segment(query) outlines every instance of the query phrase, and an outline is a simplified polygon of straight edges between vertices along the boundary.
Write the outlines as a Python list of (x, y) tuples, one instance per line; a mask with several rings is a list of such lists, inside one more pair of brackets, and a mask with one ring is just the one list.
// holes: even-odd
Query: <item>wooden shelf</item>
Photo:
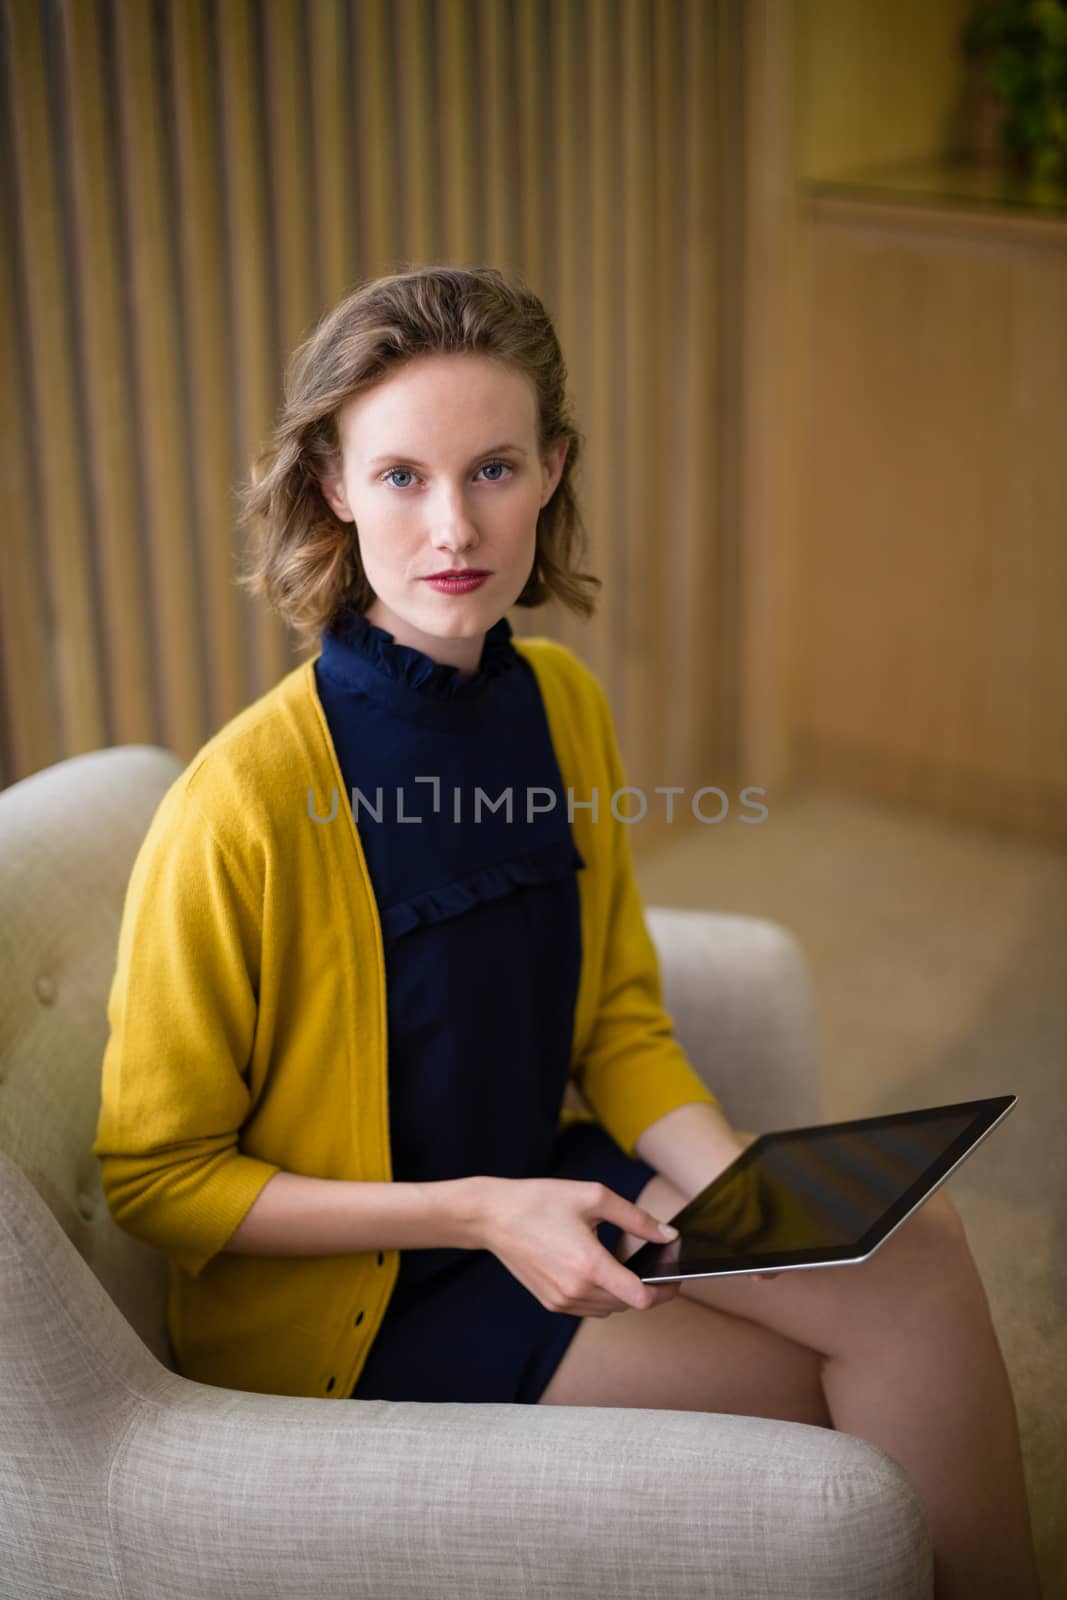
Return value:
[(853, 227), (859, 224), (883, 229), (983, 239), (992, 237), (1061, 250), (1067, 245), (1067, 185), (1043, 183), (1013, 174), (1004, 167), (964, 162), (919, 163), (841, 173), (831, 177), (801, 180), (798, 185), (800, 203), (813, 223)]
[(945, 160), (908, 163), (875, 169), (856, 169), (805, 181), (805, 191), (830, 195), (845, 195), (882, 201), (957, 207), (985, 212), (1000, 211), (1044, 219), (1061, 218), (1067, 220), (1067, 181), (1042, 179), (1017, 173), (1002, 164), (987, 164), (964, 160)]

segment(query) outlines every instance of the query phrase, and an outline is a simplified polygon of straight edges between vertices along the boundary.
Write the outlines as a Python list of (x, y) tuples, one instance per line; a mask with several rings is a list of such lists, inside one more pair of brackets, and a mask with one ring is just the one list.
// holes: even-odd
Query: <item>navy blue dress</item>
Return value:
[[(535, 674), (513, 645), (511, 624), (503, 617), (487, 634), (477, 674), (467, 678), (350, 611), (323, 635), (315, 678), (366, 857), (382, 925), (386, 970), (390, 1143), (394, 1181), (440, 1181), (479, 1174), (597, 1180), (632, 1201), (655, 1173), (647, 1163), (627, 1155), (598, 1123), (585, 1122), (557, 1131), (567, 1081), (581, 960), (578, 872), (588, 869), (572, 837), (563, 784)], [(548, 1311), (488, 1250), (403, 1249), (394, 1292), (352, 1398), (537, 1403), (580, 1323), (580, 1317)], [(619, 1227), (601, 1222), (596, 1235), (610, 1251), (618, 1241)]]

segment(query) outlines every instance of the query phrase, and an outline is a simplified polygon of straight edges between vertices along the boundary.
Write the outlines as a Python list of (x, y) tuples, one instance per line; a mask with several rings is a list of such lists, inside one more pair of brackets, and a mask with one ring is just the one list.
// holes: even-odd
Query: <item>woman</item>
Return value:
[[(572, 484), (581, 442), (567, 409), (564, 359), (541, 301), (495, 271), (434, 268), (369, 282), (328, 314), (292, 359), (277, 430), (245, 491), (243, 513), (260, 534), (247, 582), (320, 651), (209, 740), (162, 801), (131, 876), (112, 991), (96, 1152), (115, 1219), (171, 1258), (168, 1322), (179, 1371), (202, 1382), (309, 1396), (655, 1406), (794, 1418), (871, 1438), (899, 1460), (925, 1497), (945, 1593), (1036, 1592), (1011, 1391), (963, 1229), (942, 1191), (868, 1262), (845, 1271), (646, 1286), (622, 1262), (744, 1147), (671, 1035), (624, 833), (609, 804), (624, 780), (604, 691), (571, 651), (546, 639), (514, 639), (505, 613), (556, 597), (584, 617), (598, 581), (576, 570), (580, 525)], [(571, 1077), (596, 1115), (560, 1113)]]

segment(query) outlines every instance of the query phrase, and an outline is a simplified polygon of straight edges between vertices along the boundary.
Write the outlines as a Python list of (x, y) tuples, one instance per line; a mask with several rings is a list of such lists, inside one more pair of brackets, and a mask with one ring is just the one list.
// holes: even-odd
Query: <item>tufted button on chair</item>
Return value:
[[(0, 793), (0, 1570), (0, 1600), (67, 1596), (83, 1600), (212, 1600), (224, 1597), (395, 1600), (568, 1596), (568, 1600), (685, 1600), (742, 1593), (766, 1600), (911, 1600), (932, 1594), (932, 1558), (924, 1512), (910, 1481), (888, 1456), (863, 1440), (815, 1426), (717, 1414), (614, 1408), (328, 1401), (206, 1387), (176, 1373), (165, 1327), (167, 1261), (111, 1221), (93, 1152), (110, 988), (126, 881), (151, 816), (181, 765), (164, 751), (134, 745), (68, 759)], [(647, 921), (660, 956), (665, 1003), (694, 1067), (706, 1070), (731, 1122), (746, 1129), (794, 1126), (820, 1119), (810, 988), (801, 952), (786, 931), (762, 919), (650, 907)]]

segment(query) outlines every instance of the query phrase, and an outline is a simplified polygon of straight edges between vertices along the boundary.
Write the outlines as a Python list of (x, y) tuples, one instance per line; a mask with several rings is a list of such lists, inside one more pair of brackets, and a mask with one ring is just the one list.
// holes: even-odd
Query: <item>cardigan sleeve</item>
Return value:
[(109, 1209), (120, 1227), (163, 1251), (194, 1278), (224, 1245), (278, 1166), (241, 1153), (238, 1134), (251, 1106), (246, 1076), (256, 1022), (261, 900), (232, 851), (225, 852), (182, 775), (163, 798), (136, 859), (127, 890), (108, 1005), (109, 1035), (103, 1059), (101, 1103), (93, 1151), (102, 1164), (102, 1184)]
[(687, 1103), (704, 1102), (721, 1109), (721, 1104), (694, 1069), (674, 1033), (672, 1019), (663, 1006), (659, 960), (646, 923), (633, 868), (627, 823), (617, 821), (610, 806), (611, 796), (625, 787), (626, 781), (607, 698), (599, 681), (593, 678), (605, 745), (605, 763), (610, 779), (610, 792), (602, 796), (598, 825), (611, 829), (612, 890), (599, 1002), (589, 1042), (573, 1074), (577, 1087), (610, 1135), (629, 1155), (636, 1156), (636, 1144), (643, 1131), (669, 1112)]

